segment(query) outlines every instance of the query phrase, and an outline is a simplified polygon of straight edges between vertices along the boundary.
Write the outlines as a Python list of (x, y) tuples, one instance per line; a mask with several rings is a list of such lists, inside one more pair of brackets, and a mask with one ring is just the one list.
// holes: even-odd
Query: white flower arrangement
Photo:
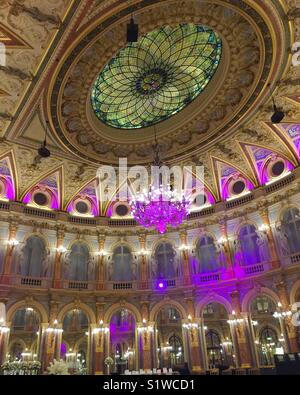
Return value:
[(114, 362), (112, 358), (109, 356), (105, 358), (104, 362), (106, 366), (110, 366), (113, 365), (113, 361)]
[(47, 374), (52, 375), (69, 375), (68, 368), (66, 362), (62, 360), (62, 359), (58, 361), (59, 360), (54, 359), (53, 362), (51, 362), (49, 367), (47, 369), (49, 373)]
[(41, 363), (38, 361), (12, 361), (14, 362), (5, 361), (1, 367), (2, 371), (6, 372), (6, 373), (14, 375), (17, 374), (37, 374), (38, 372), (41, 367)]

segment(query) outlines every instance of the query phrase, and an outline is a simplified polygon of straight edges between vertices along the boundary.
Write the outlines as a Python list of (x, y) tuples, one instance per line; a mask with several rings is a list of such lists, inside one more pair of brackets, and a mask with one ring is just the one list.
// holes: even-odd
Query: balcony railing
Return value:
[(258, 263), (258, 264), (243, 266), (242, 268), (246, 276), (252, 275), (266, 271), (269, 267), (268, 268), (268, 264), (264, 263)]
[(51, 285), (52, 279), (48, 278), (35, 277), (23, 276), (18, 275), (16, 276), (11, 276), (10, 279), (10, 284), (15, 285), (25, 286), (28, 287), (32, 287), (49, 288)]
[(210, 282), (220, 281), (220, 274), (218, 271), (217, 273), (213, 273), (201, 274), (193, 275), (192, 279), (194, 284), (202, 284)]
[(84, 291), (90, 290), (94, 290), (95, 288), (95, 282), (93, 281), (78, 281), (68, 280), (64, 280), (63, 283), (63, 287), (64, 289), (75, 290), (86, 290)]
[(110, 281), (105, 283), (105, 288), (111, 290), (120, 290), (120, 291), (124, 290), (128, 290), (137, 289), (137, 283), (136, 281), (128, 282), (114, 282)]

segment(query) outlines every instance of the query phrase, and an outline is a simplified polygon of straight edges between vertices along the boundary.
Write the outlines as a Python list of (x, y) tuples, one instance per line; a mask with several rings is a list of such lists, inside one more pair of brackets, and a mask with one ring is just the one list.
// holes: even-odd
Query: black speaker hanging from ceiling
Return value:
[(135, 24), (133, 17), (132, 16), (129, 24), (127, 24), (127, 42), (129, 43), (133, 42), (137, 42), (138, 40), (138, 24)]
[(275, 101), (274, 96), (273, 96), (271, 91), (270, 84), (268, 86), (270, 90), (271, 95), (273, 104), (273, 111), (274, 111), (271, 117), (271, 122), (274, 124), (276, 124), (281, 123), (285, 116), (285, 113), (280, 109), (277, 107)]
[(47, 133), (48, 121), (46, 121), (45, 133), (45, 137), (44, 141), (41, 146), (38, 150), (38, 155), (43, 158), (46, 158), (50, 156), (50, 151), (46, 146)]

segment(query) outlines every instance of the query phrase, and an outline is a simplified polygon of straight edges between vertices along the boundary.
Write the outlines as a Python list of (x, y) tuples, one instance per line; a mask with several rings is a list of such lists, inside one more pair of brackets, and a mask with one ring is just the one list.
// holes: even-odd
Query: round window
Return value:
[(237, 195), (241, 194), (245, 189), (246, 187), (245, 182), (241, 180), (237, 180), (239, 181), (234, 182), (232, 186), (232, 192)]
[(282, 161), (277, 161), (271, 165), (271, 173), (273, 177), (276, 177), (281, 176), (285, 169), (285, 163)]
[(200, 207), (207, 203), (207, 198), (205, 194), (198, 194), (195, 198), (193, 203), (194, 205)]
[(34, 194), (33, 198), (34, 202), (38, 205), (43, 206), (47, 205), (48, 201), (48, 199), (47, 195), (41, 192), (36, 192), (38, 193)]
[(118, 216), (124, 216), (128, 215), (129, 211), (129, 210), (128, 206), (124, 205), (125, 204), (121, 204), (116, 207), (115, 211)]
[(75, 206), (76, 211), (81, 214), (85, 214), (89, 211), (89, 207), (87, 203), (83, 201), (78, 201)]

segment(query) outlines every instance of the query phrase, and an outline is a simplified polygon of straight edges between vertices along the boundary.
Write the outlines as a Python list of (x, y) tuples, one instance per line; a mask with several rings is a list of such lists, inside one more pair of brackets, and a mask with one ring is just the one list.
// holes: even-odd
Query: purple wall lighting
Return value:
[(157, 285), (158, 289), (162, 290), (165, 289), (166, 285), (166, 283), (165, 282), (160, 280), (161, 281), (158, 281)]

